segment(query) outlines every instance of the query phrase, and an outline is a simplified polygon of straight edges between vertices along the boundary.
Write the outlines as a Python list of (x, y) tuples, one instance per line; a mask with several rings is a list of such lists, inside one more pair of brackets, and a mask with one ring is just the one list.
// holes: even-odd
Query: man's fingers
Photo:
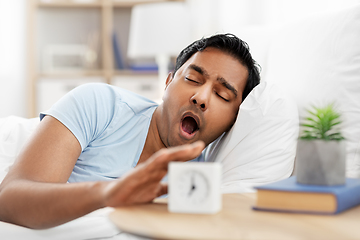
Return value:
[(157, 197), (161, 196), (168, 193), (168, 184), (163, 182), (160, 182), (160, 189), (158, 193), (158, 196)]
[(200, 155), (205, 146), (204, 142), (200, 141), (197, 141), (197, 142), (190, 144), (183, 145), (166, 149), (163, 149), (158, 152), (154, 157), (155, 157), (154, 161), (155, 161), (157, 165), (162, 163), (167, 165), (168, 162), (173, 161), (187, 161), (195, 158)]
[(170, 148), (168, 149), (170, 154), (177, 154), (181, 152), (182, 153), (186, 152), (190, 157), (192, 154), (192, 158), (194, 158), (198, 156), (202, 151), (204, 149), (205, 145), (203, 141), (197, 141), (191, 144), (182, 145), (175, 147)]

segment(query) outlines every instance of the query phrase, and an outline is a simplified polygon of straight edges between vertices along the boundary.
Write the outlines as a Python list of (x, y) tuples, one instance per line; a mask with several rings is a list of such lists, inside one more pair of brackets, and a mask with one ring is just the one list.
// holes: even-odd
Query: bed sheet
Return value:
[(100, 239), (115, 240), (144, 240), (149, 239), (142, 237), (122, 232), (109, 220), (108, 215), (114, 209), (110, 208), (103, 208), (105, 209), (100, 209), (82, 217), (56, 227), (42, 230), (35, 230), (3, 222), (0, 221), (0, 239), (13, 240), (25, 239), (29, 240), (96, 240)]

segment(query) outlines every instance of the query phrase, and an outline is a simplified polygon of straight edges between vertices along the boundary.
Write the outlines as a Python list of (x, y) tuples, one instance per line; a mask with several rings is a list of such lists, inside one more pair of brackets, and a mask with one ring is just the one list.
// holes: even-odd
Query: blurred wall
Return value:
[(266, 26), (284, 24), (301, 19), (320, 12), (337, 10), (351, 6), (356, 4), (360, 4), (360, 0), (219, 0), (218, 27), (224, 31), (237, 31), (242, 28), (252, 26)]
[(27, 113), (26, 106), (26, 68), (25, 64), (26, 58), (26, 51), (25, 47), (26, 39), (25, 37), (26, 33), (25, 29), (26, 21), (25, 22), (26, 14), (26, 0), (13, 0), (9, 1), (1, 0), (0, 3), (0, 117), (3, 117), (11, 115), (26, 117)]
[[(334, 10), (356, 4), (360, 4), (360, 0), (186, 0), (189, 4), (192, 17), (193, 33), (194, 40), (199, 38), (217, 33), (228, 32), (232, 32), (238, 34), (248, 27), (261, 27), (295, 21), (300, 18), (326, 10)], [(26, 55), (26, 0), (0, 0), (0, 117), (15, 115), (23, 117), (27, 117), (27, 110)]]

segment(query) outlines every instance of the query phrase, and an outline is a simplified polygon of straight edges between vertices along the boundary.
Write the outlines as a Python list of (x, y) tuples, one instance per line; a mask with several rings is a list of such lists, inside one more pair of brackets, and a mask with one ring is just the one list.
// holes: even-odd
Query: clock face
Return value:
[(220, 211), (222, 203), (222, 196), (220, 191), (221, 177), (221, 164), (216, 162), (211, 163), (197, 162), (171, 162), (169, 165), (169, 191), (168, 208), (170, 212), (177, 213), (213, 214)]
[(183, 171), (178, 177), (176, 185), (179, 200), (185, 204), (199, 205), (206, 201), (208, 197), (210, 188), (209, 189), (209, 184), (206, 177), (200, 172), (195, 170), (189, 170), (187, 171)]

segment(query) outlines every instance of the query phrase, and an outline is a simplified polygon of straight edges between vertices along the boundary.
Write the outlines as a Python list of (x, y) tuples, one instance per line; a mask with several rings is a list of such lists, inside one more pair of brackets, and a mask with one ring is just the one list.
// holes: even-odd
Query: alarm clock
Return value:
[(168, 209), (170, 212), (183, 213), (192, 213), (211, 214), (216, 213), (222, 209), (222, 197), (220, 189), (221, 179), (221, 164), (217, 162), (171, 162), (169, 165), (169, 170), (168, 175), (169, 179), (168, 190)]

